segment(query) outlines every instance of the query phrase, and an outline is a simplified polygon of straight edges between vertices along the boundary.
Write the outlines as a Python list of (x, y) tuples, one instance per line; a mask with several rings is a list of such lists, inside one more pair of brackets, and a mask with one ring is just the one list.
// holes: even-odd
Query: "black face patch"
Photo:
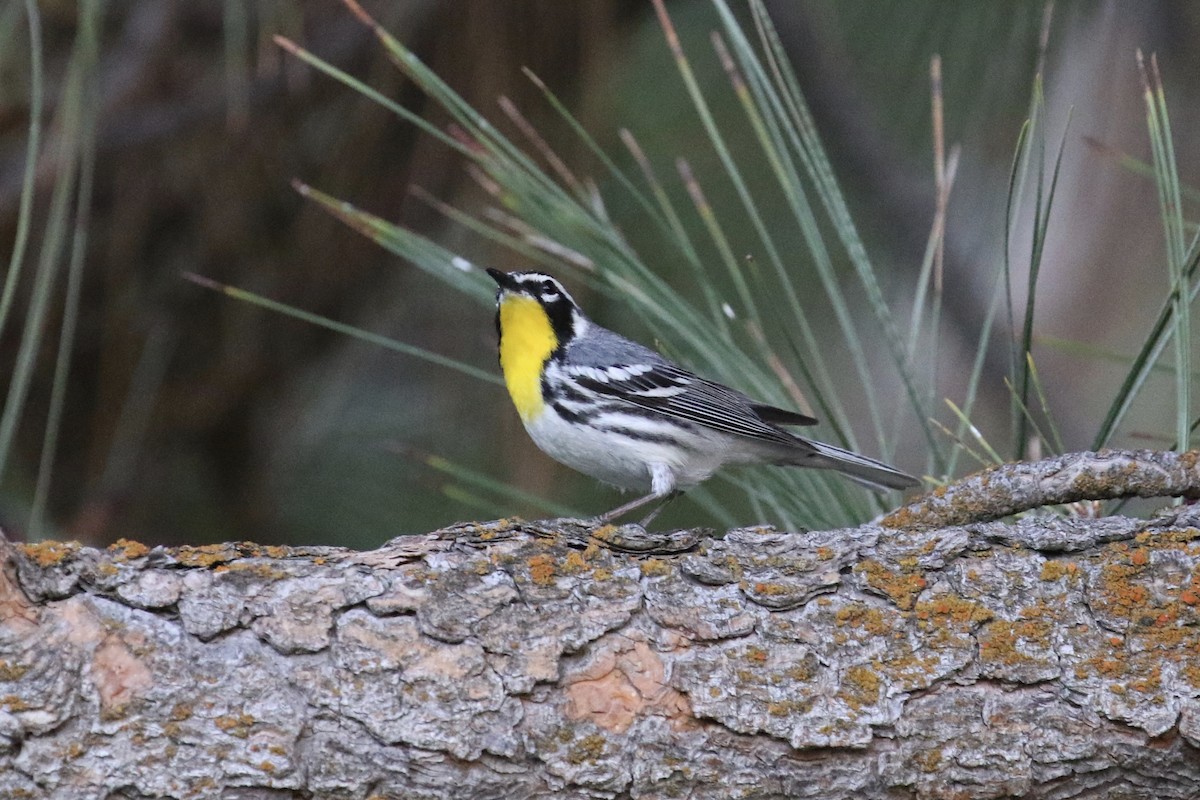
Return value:
[(511, 289), (526, 294), (539, 302), (545, 309), (560, 346), (565, 344), (573, 337), (573, 322), (576, 306), (568, 293), (556, 280), (538, 273), (514, 273), (509, 276), (514, 279)]
[(560, 347), (568, 343), (574, 333), (573, 317), (575, 312), (575, 307), (573, 303), (560, 293), (557, 300), (547, 301), (541, 301), (549, 319)]
[(519, 290), (533, 297), (541, 302), (554, 302), (561, 298), (569, 297), (563, 287), (556, 281), (546, 276), (534, 273), (522, 274), (516, 283)]

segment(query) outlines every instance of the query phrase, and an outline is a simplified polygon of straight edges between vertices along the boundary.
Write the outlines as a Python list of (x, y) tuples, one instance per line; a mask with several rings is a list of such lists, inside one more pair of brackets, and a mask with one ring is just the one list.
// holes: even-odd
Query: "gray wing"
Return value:
[(590, 332), (592, 340), (584, 352), (571, 348), (569, 365), (560, 365), (582, 389), (604, 398), (618, 400), (683, 421), (732, 434), (775, 443), (794, 446), (802, 442), (776, 426), (780, 424), (797, 425), (815, 424), (816, 420), (801, 414), (757, 403), (738, 391), (700, 377), (664, 359), (655, 352), (603, 329)]

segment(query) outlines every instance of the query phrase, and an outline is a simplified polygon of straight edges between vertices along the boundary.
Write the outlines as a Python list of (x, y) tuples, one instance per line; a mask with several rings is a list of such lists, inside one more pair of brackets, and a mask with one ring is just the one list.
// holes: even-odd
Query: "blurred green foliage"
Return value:
[[(15, 244), (22, 200), (31, 201), (32, 259), (53, 251), (54, 293), (2, 487), (0, 519), (18, 530), (27, 524), (56, 385), (69, 247), (51, 242), (52, 198), (65, 164), (58, 157), (75, 47), (88, 28), (83, 14), (100, 15), (99, 66), (89, 89), (98, 111), (94, 134), (75, 133), (98, 148), (74, 349), (47, 499), (47, 533), (95, 540), (206, 541), (243, 538), (338, 542), (360, 546), (484, 513), (550, 513), (531, 500), (497, 493), (495, 480), (581, 512), (608, 506), (606, 490), (551, 463), (527, 442), (500, 389), (205, 292), (178, 277), (190, 271), (403, 340), (485, 370), (495, 369), (490, 311), (397, 260), (289, 192), (294, 177), (409, 229), (474, 263), (516, 268), (529, 259), (441, 216), (413, 187), (475, 215), (494, 202), (468, 175), (462, 156), (336, 83), (317, 78), (273, 47), (276, 33), (294, 39), (445, 132), (448, 118), (403, 80), (365, 29), (337, 4), (276, 0), (268, 3), (40, 4), (45, 52), (45, 141), (34, 142), (37, 182), (20, 191), (33, 104), (27, 4), (10, 0), (0, 6), (0, 237)], [(1006, 235), (1028, 239), (1028, 203), (1005, 234), (1004, 211), (1013, 151), (1025, 118), (1045, 15), (1044, 3), (964, 4), (812, 1), (768, 4), (883, 288), (896, 309), (912, 301), (935, 208), (930, 132), (929, 59), (942, 55), (947, 144), (961, 146), (947, 229), (945, 296), (933, 397), (962, 398), (979, 362), (980, 404), (971, 418), (992, 442), (1010, 437), (1003, 359), (975, 361)], [(1132, 47), (1157, 52), (1165, 70), (1182, 192), (1195, 181), (1194, 145), (1194, 6), (1170, 2), (1103, 6), (1057, 2), (1046, 54), (1046, 140), (1054, 151), (1067, 107), (1077, 107), (1047, 242), (1033, 343), (1047, 407), (1056, 408), (1066, 448), (1088, 447), (1131, 361), (1110, 364), (1078, 348), (1038, 345), (1038, 334), (1133, 356), (1143, 347), (1169, 284), (1155, 184), (1123, 168), (1111, 150), (1151, 160)], [(525, 65), (544, 80), (624, 172), (638, 174), (617, 133), (627, 127), (637, 138), (705, 266), (721, 259), (674, 164), (686, 157), (736, 256), (758, 272), (772, 268), (685, 90), (657, 22), (643, 3), (521, 1), (455, 13), (441, 4), (377, 3), (369, 10), (472, 104), (518, 141), (522, 133), (494, 103), (509, 95), (579, 178), (594, 178), (612, 224), (659, 279), (701, 309), (710, 301), (677, 247), (663, 247), (647, 217), (520, 72)], [(832, 367), (842, 414), (861, 432), (871, 413), (797, 227), (709, 40), (720, 21), (708, 2), (681, 0), (667, 6), (719, 128), (803, 297), (804, 314)], [(1123, 440), (1168, 446), (1180, 428), (1177, 401), (1149, 358), (1147, 387), (1120, 431)], [(662, 323), (582, 273), (564, 276), (600, 321), (652, 344)], [(758, 473), (747, 473), (740, 487), (717, 486), (704, 508), (679, 504), (663, 524), (779, 519), (769, 504), (745, 505)], [(888, 423), (905, 393), (886, 368), (887, 340), (863, 322), (876, 393)], [(882, 438), (903, 465), (922, 465), (929, 450), (911, 419)], [(855, 314), (870, 314), (845, 253), (831, 262)], [(764, 318), (789, 333), (781, 292), (759, 297)], [(16, 308), (29, 320), (35, 279), (27, 272), (18, 285)], [(21, 341), (10, 322), (0, 343), (0, 357), (15, 364)], [(713, 297), (736, 297), (733, 277), (711, 270)], [(1184, 200), (1181, 227), (1193, 233), (1194, 208)], [(687, 357), (689, 342), (657, 341)], [(1175, 281), (1190, 262), (1173, 256)], [(881, 447), (873, 434), (860, 441), (869, 452)]]

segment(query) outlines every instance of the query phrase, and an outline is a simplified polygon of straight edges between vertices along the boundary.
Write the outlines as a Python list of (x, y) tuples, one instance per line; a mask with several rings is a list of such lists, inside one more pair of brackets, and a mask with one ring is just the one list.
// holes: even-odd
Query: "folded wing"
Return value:
[(697, 376), (675, 365), (674, 364), (636, 364), (602, 367), (566, 367), (580, 387), (601, 397), (622, 401), (687, 422), (728, 433), (774, 443), (792, 446), (800, 445), (802, 441), (780, 429), (776, 425), (809, 425), (817, 423), (811, 417), (755, 402), (740, 392)]

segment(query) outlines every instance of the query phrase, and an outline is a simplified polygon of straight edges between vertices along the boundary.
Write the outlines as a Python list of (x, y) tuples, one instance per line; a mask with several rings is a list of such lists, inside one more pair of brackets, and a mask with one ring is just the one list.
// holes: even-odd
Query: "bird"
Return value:
[(919, 480), (884, 463), (835, 446), (792, 434), (786, 427), (818, 424), (812, 416), (758, 402), (737, 390), (699, 376), (657, 353), (590, 320), (557, 278), (535, 271), (506, 272), (490, 268), (485, 271), (497, 284), (496, 309), (499, 361), (504, 383), (527, 433), (539, 448), (558, 462), (610, 485), (643, 493), (596, 518), (599, 523), (609, 523), (651, 503), (659, 503), (640, 523), (645, 528), (673, 498), (727, 466), (759, 464), (830, 469), (876, 491), (919, 486)]

